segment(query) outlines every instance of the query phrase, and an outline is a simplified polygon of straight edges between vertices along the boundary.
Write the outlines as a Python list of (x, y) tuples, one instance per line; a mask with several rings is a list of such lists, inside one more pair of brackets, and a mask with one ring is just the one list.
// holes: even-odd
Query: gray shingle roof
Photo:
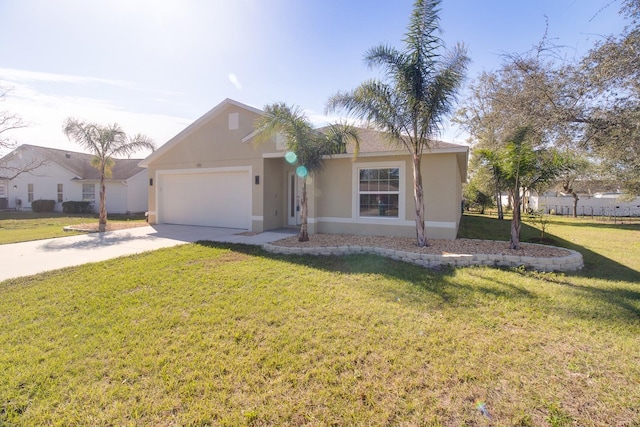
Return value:
[[(94, 155), (83, 153), (38, 146), (27, 144), (23, 144), (15, 150), (31, 150), (40, 154), (40, 156), (53, 162), (67, 169), (76, 175), (78, 179), (87, 180), (100, 180), (100, 174), (98, 170), (91, 166), (91, 161)], [(112, 170), (112, 177), (109, 179), (118, 180), (126, 180), (141, 172), (144, 168), (137, 166), (141, 159), (114, 159), (115, 164)]]
[[(379, 131), (372, 129), (358, 127), (357, 129), (360, 140), (360, 153), (370, 153), (381, 152), (402, 151), (406, 149), (401, 145), (396, 145), (388, 140), (384, 132)], [(435, 149), (454, 148), (467, 147), (465, 146), (437, 140), (430, 141), (430, 148)], [(354, 149), (353, 144), (349, 144), (347, 147), (347, 152), (352, 154)], [(323, 127), (319, 129), (322, 133), (328, 127)]]

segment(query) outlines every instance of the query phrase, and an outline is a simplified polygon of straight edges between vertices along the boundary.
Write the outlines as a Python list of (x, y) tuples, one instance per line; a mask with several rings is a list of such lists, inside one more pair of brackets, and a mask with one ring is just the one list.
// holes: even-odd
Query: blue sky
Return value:
[[(400, 47), (412, 8), (413, 0), (77, 0), (0, 0), (0, 84), (13, 89), (0, 108), (20, 114), (31, 125), (12, 134), (18, 142), (71, 150), (80, 150), (61, 133), (63, 119), (69, 116), (100, 123), (118, 122), (128, 133), (143, 133), (153, 138), (159, 146), (227, 97), (260, 108), (277, 100), (301, 106), (318, 126), (327, 121), (323, 114), (325, 101), (338, 90), (349, 90), (377, 73), (365, 66), (362, 59), (367, 48), (383, 43)], [(492, 71), (501, 64), (501, 54), (527, 51), (542, 38), (548, 21), (548, 35), (555, 43), (567, 46), (566, 55), (580, 55), (604, 35), (620, 33), (626, 22), (618, 15), (619, 1), (602, 0), (442, 0), (440, 18), (446, 44), (466, 43), (472, 62), (468, 75), (468, 83), (482, 71)], [(462, 143), (466, 137), (450, 126), (443, 133), (443, 140)]]

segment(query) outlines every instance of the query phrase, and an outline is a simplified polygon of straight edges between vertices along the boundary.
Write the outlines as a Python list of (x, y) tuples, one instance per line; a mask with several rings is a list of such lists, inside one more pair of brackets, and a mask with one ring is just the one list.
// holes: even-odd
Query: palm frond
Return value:
[(326, 144), (329, 149), (329, 154), (343, 154), (347, 152), (347, 145), (352, 144), (354, 145), (354, 159), (358, 156), (360, 149), (360, 138), (357, 128), (344, 122), (334, 124), (329, 124), (326, 131), (325, 136), (327, 140)]

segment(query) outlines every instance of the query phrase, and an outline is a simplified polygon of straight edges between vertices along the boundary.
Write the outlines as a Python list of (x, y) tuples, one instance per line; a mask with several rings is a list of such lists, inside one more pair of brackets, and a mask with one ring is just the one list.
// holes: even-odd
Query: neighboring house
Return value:
[[(256, 232), (298, 225), (300, 220), (300, 202), (301, 180), (296, 174), (297, 164), (289, 164), (285, 159), (284, 141), (279, 136), (256, 146), (254, 122), (263, 112), (230, 99), (226, 99), (142, 161), (140, 165), (149, 169), (149, 222), (237, 228)], [(361, 151), (355, 160), (351, 153), (326, 157), (323, 170), (308, 179), (309, 233), (343, 233), (369, 235), (415, 236), (412, 166), (409, 155), (402, 149), (390, 147), (379, 132), (361, 129)], [(461, 185), (466, 180), (468, 147), (438, 141), (431, 150), (423, 155), (423, 180), (426, 208), (427, 238), (455, 239), (461, 215)]]
[[(578, 193), (577, 216), (640, 216), (640, 197), (632, 199), (623, 198), (624, 194), (616, 192), (597, 192), (592, 194), (584, 193)], [(561, 215), (573, 215), (573, 198), (570, 194), (566, 194), (556, 191), (550, 191), (540, 195), (534, 194), (529, 197), (529, 206), (535, 210), (542, 210), (546, 213), (553, 213)]]
[[(55, 200), (55, 211), (62, 211), (62, 201), (89, 201), (94, 203), (94, 209), (98, 209), (100, 172), (90, 165), (94, 155), (23, 144), (5, 156), (0, 161), (0, 209), (31, 209), (31, 202), (38, 199)], [(146, 170), (138, 165), (141, 159), (116, 159), (111, 177), (106, 180), (106, 205), (108, 213), (123, 213), (146, 212), (148, 204), (148, 183)], [(16, 171), (29, 170), (16, 176)]]

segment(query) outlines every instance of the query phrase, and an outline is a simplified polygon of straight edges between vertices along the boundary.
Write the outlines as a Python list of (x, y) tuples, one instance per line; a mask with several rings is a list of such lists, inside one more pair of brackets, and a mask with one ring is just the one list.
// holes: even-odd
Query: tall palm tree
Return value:
[(370, 67), (381, 67), (386, 77), (385, 81), (374, 79), (365, 82), (350, 92), (339, 92), (327, 101), (327, 112), (342, 109), (359, 118), (364, 119), (387, 134), (389, 141), (404, 146), (412, 157), (414, 190), (416, 233), (418, 246), (428, 246), (425, 229), (425, 210), (421, 169), (421, 154), (430, 148), (430, 140), (438, 134), (444, 118), (451, 113), (457, 92), (460, 88), (469, 59), (463, 45), (459, 44), (451, 52), (439, 53), (444, 47), (444, 43), (438, 35), (439, 27), (438, 7), (441, 0), (416, 0), (404, 42), (406, 47), (402, 52), (386, 44), (372, 48), (366, 53), (365, 60)]
[(301, 211), (301, 226), (298, 241), (309, 241), (308, 230), (308, 213), (307, 182), (309, 174), (322, 170), (324, 156), (341, 152), (343, 144), (355, 142), (357, 147), (359, 143), (357, 132), (353, 127), (346, 125), (330, 125), (324, 133), (314, 130), (309, 120), (299, 106), (289, 106), (282, 102), (278, 102), (265, 106), (263, 115), (257, 119), (255, 126), (258, 131), (257, 138), (258, 143), (266, 141), (279, 133), (285, 137), (287, 151), (295, 155), (286, 157), (298, 165), (297, 174), (302, 180)]
[(156, 149), (152, 139), (140, 134), (130, 137), (126, 135), (119, 125), (115, 124), (104, 126), (79, 120), (74, 118), (69, 118), (64, 122), (63, 130), (67, 137), (89, 151), (95, 156), (90, 164), (100, 172), (99, 212), (99, 232), (105, 232), (107, 222), (105, 178), (110, 178), (115, 162), (114, 157), (129, 155), (141, 149)]

